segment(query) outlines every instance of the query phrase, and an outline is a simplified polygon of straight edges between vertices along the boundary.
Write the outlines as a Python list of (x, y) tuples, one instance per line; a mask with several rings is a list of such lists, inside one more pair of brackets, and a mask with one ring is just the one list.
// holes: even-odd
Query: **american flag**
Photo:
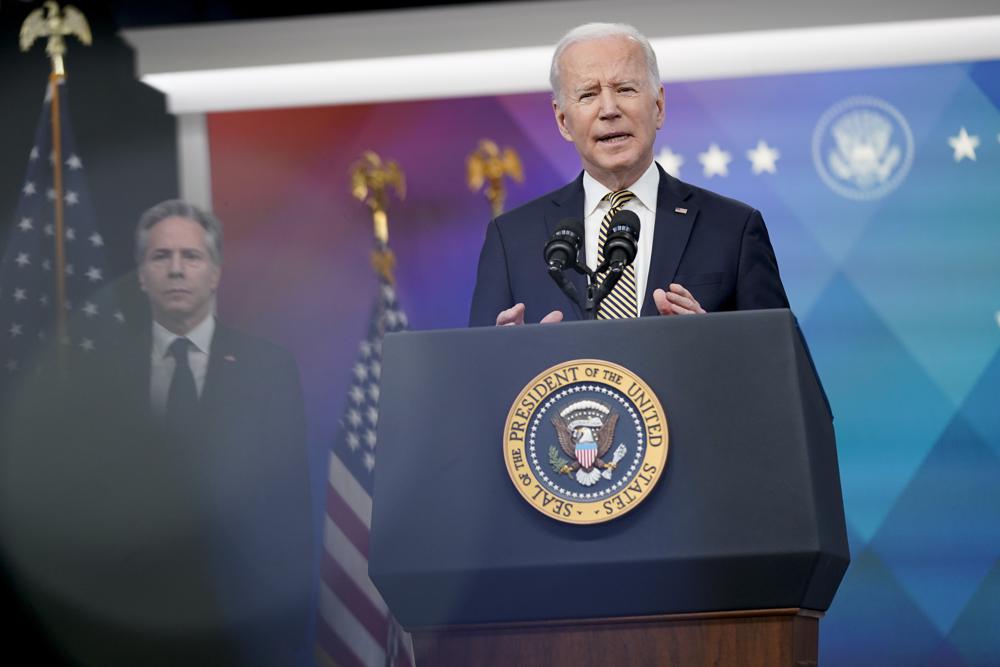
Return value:
[(372, 505), (373, 474), (376, 458), (376, 433), (381, 366), (382, 339), (386, 333), (404, 330), (408, 320), (398, 304), (395, 290), (389, 279), (379, 272), (380, 281), (367, 336), (361, 343), (351, 382), (344, 416), (330, 455), (320, 583), (317, 660), (322, 666), (353, 667), (412, 667), (414, 663), (410, 638), (398, 625), (368, 576), (368, 552)]
[[(62, 81), (47, 87), (33, 146), (29, 152), (27, 170), (0, 264), (0, 397), (13, 389), (27, 372), (37, 372), (42, 366), (41, 352), (48, 343), (59, 343), (71, 349), (74, 355), (92, 354), (124, 332), (124, 318), (111, 289), (105, 289), (107, 280), (103, 238), (97, 229), (86, 179), (85, 163), (76, 149), (69, 121), (66, 84)], [(68, 329), (66, 338), (56, 342), (56, 289), (54, 161), (51, 114), (53, 86), (58, 84), (63, 186), (66, 302)]]

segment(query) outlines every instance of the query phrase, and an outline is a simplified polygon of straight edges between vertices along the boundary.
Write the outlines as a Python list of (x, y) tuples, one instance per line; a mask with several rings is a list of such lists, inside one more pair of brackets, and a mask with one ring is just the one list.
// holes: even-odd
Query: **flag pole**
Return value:
[(56, 306), (56, 325), (60, 367), (65, 368), (66, 347), (63, 343), (68, 337), (66, 302), (65, 265), (65, 233), (61, 134), (59, 85), (66, 75), (54, 70), (50, 76), (52, 143), (52, 157), (54, 201)]
[(85, 45), (90, 45), (92, 41), (89, 25), (84, 15), (75, 7), (68, 5), (62, 10), (56, 1), (48, 0), (43, 6), (31, 12), (22, 24), (19, 37), (22, 52), (28, 51), (36, 39), (47, 38), (46, 52), (51, 61), (52, 71), (49, 77), (49, 87), (52, 135), (52, 154), (54, 206), (56, 320), (60, 368), (66, 368), (66, 341), (68, 336), (65, 273), (65, 230), (62, 157), (62, 134), (60, 108), (60, 84), (66, 78), (63, 57), (66, 52), (65, 36), (74, 35)]

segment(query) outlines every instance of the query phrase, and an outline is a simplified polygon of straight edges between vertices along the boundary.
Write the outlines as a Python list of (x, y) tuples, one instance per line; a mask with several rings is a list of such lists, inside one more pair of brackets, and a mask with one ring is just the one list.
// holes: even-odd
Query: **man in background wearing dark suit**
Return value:
[(192, 599), (207, 600), (212, 611), (203, 630), (210, 644), (231, 646), (226, 656), (237, 664), (294, 664), (306, 653), (306, 636), (313, 572), (304, 410), (297, 367), (290, 353), (272, 344), (227, 327), (215, 317), (215, 297), (222, 271), (222, 227), (212, 214), (176, 199), (156, 205), (143, 215), (136, 230), (136, 254), (140, 287), (148, 297), (152, 316), (150, 334), (133, 345), (122, 368), (121, 385), (128, 395), (142, 398), (133, 406), (138, 415), (145, 412), (159, 437), (154, 444), (175, 450), (167, 454), (188, 498), (176, 500), (190, 511), (190, 543), (178, 542), (197, 579), (204, 589), (192, 591)]
[[(620, 208), (636, 212), (641, 224), (636, 260), (598, 311), (599, 318), (702, 313), (708, 311), (789, 307), (762, 216), (752, 207), (682, 182), (668, 175), (653, 160), (654, 139), (664, 120), (664, 96), (654, 52), (648, 42), (635, 28), (622, 24), (587, 24), (571, 30), (556, 46), (550, 71), (555, 119), (562, 137), (575, 144), (584, 172), (570, 184), (496, 218), (489, 225), (480, 259), (470, 318), (471, 326), (550, 322), (583, 317), (583, 312), (549, 278), (541, 251), (561, 220), (568, 217), (585, 222), (584, 260), (592, 270), (597, 267), (607, 222)], [(586, 286), (582, 275), (570, 272), (578, 293), (583, 294)]]
[(215, 296), (222, 273), (222, 228), (212, 215), (182, 201), (166, 201), (150, 209), (141, 218), (135, 235), (139, 282), (149, 301), (152, 318), (137, 339), (94, 355), (63, 384), (43, 383), (21, 392), (10, 413), (17, 416), (17, 428), (4, 426), (4, 484), (0, 489), (0, 533), (12, 581), (47, 640), (48, 651), (74, 665), (311, 665), (308, 637), (313, 586), (313, 553), (303, 403), (296, 364), (290, 353), (272, 344), (229, 328), (215, 317)]

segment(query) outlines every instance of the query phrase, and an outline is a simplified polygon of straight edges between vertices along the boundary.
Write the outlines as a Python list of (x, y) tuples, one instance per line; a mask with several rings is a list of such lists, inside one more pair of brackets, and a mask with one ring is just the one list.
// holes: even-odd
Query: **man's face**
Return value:
[(651, 162), (656, 131), (662, 126), (664, 111), (663, 87), (652, 85), (641, 46), (632, 39), (617, 36), (575, 43), (564, 51), (560, 59), (561, 88), (558, 101), (553, 103), (556, 120), (562, 136), (574, 143), (586, 171), (607, 187), (614, 189), (626, 187), (638, 179)]
[(208, 250), (204, 228), (194, 220), (181, 217), (171, 217), (158, 222), (151, 228), (139, 275), (141, 289), (148, 295), (155, 320), (173, 330), (178, 327), (189, 329), (203, 320), (211, 311), (213, 299), (219, 283), (221, 269), (213, 260)]

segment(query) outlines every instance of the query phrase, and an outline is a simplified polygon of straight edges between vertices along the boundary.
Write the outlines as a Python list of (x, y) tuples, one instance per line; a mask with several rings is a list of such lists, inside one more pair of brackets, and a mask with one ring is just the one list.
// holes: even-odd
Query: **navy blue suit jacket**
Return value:
[[(658, 166), (660, 176), (651, 260), (641, 314), (645, 316), (658, 314), (651, 294), (675, 281), (688, 289), (707, 312), (789, 307), (772, 247), (761, 214), (750, 206), (675, 179)], [(567, 320), (582, 319), (583, 313), (548, 276), (542, 250), (560, 221), (567, 217), (583, 220), (584, 192), (581, 173), (571, 184), (497, 217), (489, 224), (480, 258), (470, 317), (470, 326), (494, 325), (499, 312), (522, 301), (526, 305), (525, 322), (536, 323), (551, 310), (561, 310)], [(586, 290), (586, 278), (572, 270), (567, 274), (582, 295)]]
[[(109, 665), (236, 665), (245, 666), (298, 665), (309, 662), (308, 627), (314, 592), (313, 541), (302, 392), (294, 358), (285, 349), (217, 323), (198, 412), (187, 433), (169, 433), (150, 411), (150, 339), (148, 326), (143, 336), (116, 347), (98, 348), (69, 387), (44, 385), (26, 392), (18, 409), (25, 415), (13, 446), (21, 453), (18, 484), (5, 486), (6, 496), (17, 501), (17, 516), (30, 531), (18, 533), (24, 562), (38, 563), (38, 589), (25, 584), (24, 593), (74, 663)], [(31, 539), (32, 534), (53, 535), (55, 539)], [(39, 502), (60, 511), (39, 511)]]

